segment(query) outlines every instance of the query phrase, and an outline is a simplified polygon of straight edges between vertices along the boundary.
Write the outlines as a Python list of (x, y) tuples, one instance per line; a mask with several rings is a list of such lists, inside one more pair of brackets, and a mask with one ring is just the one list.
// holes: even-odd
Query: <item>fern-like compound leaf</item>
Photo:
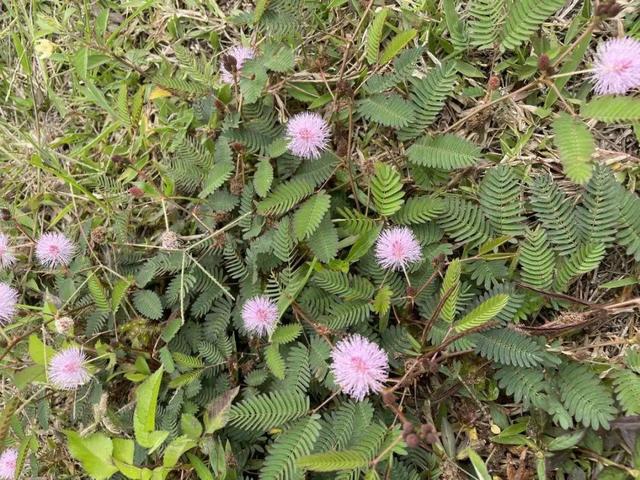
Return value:
[(635, 122), (640, 121), (640, 99), (627, 96), (602, 96), (595, 98), (582, 106), (580, 113), (583, 117), (599, 120), (607, 123), (630, 122)]
[(489, 225), (484, 215), (478, 206), (467, 200), (457, 197), (446, 197), (443, 202), (443, 211), (441, 216), (437, 220), (438, 225), (452, 238), (457, 242), (473, 245), (477, 245), (486, 242), (490, 235)]
[(272, 392), (267, 394), (261, 394), (243, 401), (231, 407), (229, 414), (230, 424), (244, 430), (265, 431), (305, 415), (309, 409), (309, 397), (293, 392)]
[(432, 70), (422, 79), (411, 79), (410, 98), (415, 107), (415, 118), (408, 126), (399, 131), (398, 135), (400, 140), (404, 141), (412, 139), (424, 134), (426, 128), (432, 124), (444, 106), (446, 99), (452, 92), (457, 77), (454, 62), (444, 63), (440, 66)]
[(282, 215), (290, 210), (294, 207), (301, 201), (313, 192), (314, 186), (306, 181), (294, 179), (288, 182), (278, 185), (268, 197), (258, 203), (258, 213), (263, 214)]
[(384, 95), (379, 94), (364, 98), (358, 101), (357, 106), (357, 111), (364, 117), (369, 120), (386, 126), (395, 127), (404, 127), (413, 121), (414, 115), (414, 108), (413, 104), (396, 94)]
[(577, 422), (581, 422), (585, 426), (596, 430), (600, 428), (608, 429), (610, 421), (614, 419), (617, 411), (614, 405), (611, 393), (607, 387), (601, 383), (597, 376), (587, 365), (576, 363), (566, 363), (560, 367), (558, 384), (560, 390), (562, 403), (575, 418)]
[(595, 142), (587, 126), (582, 122), (573, 118), (567, 114), (563, 113), (553, 122), (554, 137), (554, 141), (559, 150), (560, 159), (562, 163), (567, 177), (576, 183), (583, 184), (587, 182), (591, 177), (592, 171), (591, 157), (595, 150)]
[(267, 455), (260, 473), (260, 478), (266, 480), (283, 480), (287, 479), (300, 478), (299, 466), (297, 463), (298, 459), (310, 453), (315, 443), (320, 431), (320, 424), (318, 420), (319, 416), (316, 415), (305, 418), (299, 420), (295, 423), (283, 433), (279, 435), (271, 446), (267, 448)]
[(625, 247), (628, 255), (632, 255), (635, 258), (636, 262), (640, 262), (640, 199), (637, 194), (627, 191), (619, 186), (618, 191), (618, 203), (620, 207), (620, 213), (618, 227), (617, 239), (620, 244)]
[(297, 240), (303, 240), (307, 238), (316, 231), (325, 215), (329, 210), (331, 203), (331, 196), (324, 192), (319, 192), (304, 202), (296, 212), (293, 217), (293, 227)]
[(577, 210), (576, 220), (581, 241), (585, 243), (603, 243), (606, 247), (612, 244), (616, 234), (620, 211), (619, 197), (616, 182), (610, 169), (599, 164), (594, 170), (591, 180), (587, 183), (583, 197), (582, 205)]
[(493, 48), (498, 42), (505, 14), (505, 4), (504, 0), (471, 0), (469, 8), (469, 19), (468, 23), (470, 44), (476, 46), (480, 49), (484, 49)]
[(462, 332), (482, 325), (497, 316), (507, 304), (509, 300), (509, 296), (505, 294), (499, 294), (484, 301), (479, 305), (468, 313), (460, 320), (454, 324), (454, 327), (457, 332)]
[(400, 173), (393, 167), (384, 163), (378, 163), (375, 167), (375, 174), (371, 182), (371, 190), (374, 203), (377, 212), (381, 215), (386, 216), (390, 216), (397, 212), (402, 206), (404, 202), (404, 193)]
[(407, 151), (407, 155), (410, 162), (419, 165), (446, 170), (450, 170), (472, 166), (476, 164), (480, 157), (480, 148), (474, 144), (460, 137), (450, 134), (435, 136), (424, 136), (414, 143)]
[(521, 245), (519, 252), (518, 260), (522, 268), (521, 275), (522, 280), (525, 284), (542, 289), (546, 289), (552, 286), (555, 264), (555, 256), (549, 245), (545, 229), (537, 228), (539, 229), (527, 232), (525, 240)]
[(514, 49), (529, 39), (545, 20), (565, 4), (565, 0), (515, 0), (510, 6), (505, 22), (501, 44), (502, 47), (509, 50)]
[(558, 291), (565, 291), (570, 285), (572, 280), (579, 275), (590, 272), (598, 266), (605, 254), (605, 246), (601, 243), (589, 243), (579, 247), (573, 254), (561, 262), (560, 266), (557, 268), (554, 283), (554, 289)]
[(371, 64), (376, 63), (377, 60), (385, 22), (388, 15), (389, 9), (387, 8), (383, 8), (377, 12), (368, 30), (366, 38), (366, 58), (368, 63)]
[(511, 168), (505, 165), (499, 165), (487, 171), (480, 185), (479, 199), (482, 210), (495, 231), (502, 235), (515, 237), (521, 234), (523, 230), (522, 188), (518, 179)]
[(541, 222), (546, 232), (553, 249), (560, 255), (567, 255), (574, 251), (578, 244), (578, 234), (574, 209), (569, 199), (547, 175), (541, 175), (535, 178), (531, 187), (532, 193), (530, 200), (535, 215)]

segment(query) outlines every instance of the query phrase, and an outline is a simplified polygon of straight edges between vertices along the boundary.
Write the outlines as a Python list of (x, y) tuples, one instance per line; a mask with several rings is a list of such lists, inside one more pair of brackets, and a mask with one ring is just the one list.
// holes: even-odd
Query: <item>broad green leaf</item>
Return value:
[(46, 346), (40, 339), (37, 334), (31, 334), (28, 339), (28, 347), (29, 355), (34, 362), (38, 365), (46, 365), (56, 353), (54, 349), (48, 345)]
[(167, 468), (173, 468), (178, 462), (180, 456), (189, 450), (197, 446), (197, 442), (185, 435), (182, 435), (171, 441), (164, 451), (163, 462), (163, 466)]
[(90, 476), (96, 480), (101, 480), (109, 478), (119, 470), (113, 463), (111, 459), (113, 448), (112, 440), (102, 433), (95, 433), (84, 438), (74, 431), (65, 431), (68, 449), (71, 455), (82, 464), (83, 468)]
[(136, 389), (136, 406), (135, 406), (133, 423), (136, 440), (140, 445), (153, 451), (159, 447), (170, 432), (158, 431), (155, 430), (155, 419), (157, 404), (157, 400), (162, 380), (163, 372), (162, 366)]
[(239, 393), (240, 387), (238, 386), (226, 392), (212, 401), (211, 403), (207, 405), (204, 415), (205, 433), (210, 434), (224, 427), (228, 421), (228, 413), (232, 403), (237, 394)]
[(188, 452), (186, 454), (188, 459), (190, 463), (194, 468), (198, 476), (199, 480), (214, 480), (213, 475), (209, 469), (201, 459), (195, 455)]

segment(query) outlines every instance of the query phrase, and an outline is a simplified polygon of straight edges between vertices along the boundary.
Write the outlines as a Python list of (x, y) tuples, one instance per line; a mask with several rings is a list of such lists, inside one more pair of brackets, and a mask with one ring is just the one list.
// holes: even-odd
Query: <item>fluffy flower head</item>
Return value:
[(18, 452), (16, 448), (11, 448), (4, 451), (0, 456), (0, 480), (14, 480), (15, 476), (18, 454)]
[(4, 234), (0, 232), (0, 270), (5, 269), (11, 266), (15, 263), (16, 259), (11, 250), (9, 246), (9, 238)]
[(48, 374), (50, 382), (57, 388), (67, 390), (71, 390), (75, 389), (89, 381), (90, 375), (85, 366), (86, 358), (81, 349), (76, 347), (71, 347), (56, 354), (50, 361), (48, 369)]
[(236, 46), (231, 48), (226, 52), (226, 56), (229, 57), (225, 63), (225, 57), (223, 56), (220, 63), (221, 79), (224, 83), (230, 84), (234, 84), (234, 72), (233, 74), (234, 67), (228, 63), (233, 64), (233, 60), (235, 60), (235, 71), (241, 71), (243, 65), (246, 60), (254, 58), (255, 53), (253, 49), (242, 46)]
[(286, 135), (289, 142), (288, 147), (289, 151), (295, 155), (307, 159), (317, 159), (327, 147), (330, 135), (330, 130), (326, 121), (318, 113), (302, 112), (292, 117), (288, 122)]
[(608, 40), (600, 45), (597, 50), (594, 65), (595, 92), (600, 95), (611, 94), (626, 94), (629, 90), (640, 87), (640, 41), (628, 37)]
[(4, 326), (12, 320), (16, 312), (16, 306), (18, 298), (18, 292), (6, 283), (0, 283), (0, 326)]
[(75, 245), (64, 235), (60, 233), (46, 233), (41, 236), (36, 245), (36, 256), (42, 265), (51, 268), (59, 266), (67, 266), (71, 261), (75, 252)]
[(388, 378), (389, 367), (387, 354), (381, 347), (358, 334), (354, 334), (342, 340), (336, 344), (331, 355), (333, 360), (332, 371), (336, 382), (341, 388), (344, 393), (357, 400), (362, 400), (369, 392), (381, 392), (383, 384)]
[(248, 300), (244, 305), (242, 311), (242, 317), (244, 324), (246, 330), (261, 336), (266, 334), (270, 334), (275, 328), (278, 317), (278, 309), (276, 304), (270, 298), (263, 296), (257, 296)]
[(404, 268), (409, 264), (423, 259), (420, 245), (412, 231), (406, 227), (394, 227), (385, 230), (380, 234), (376, 243), (375, 254), (379, 264), (384, 268), (389, 268), (397, 270)]

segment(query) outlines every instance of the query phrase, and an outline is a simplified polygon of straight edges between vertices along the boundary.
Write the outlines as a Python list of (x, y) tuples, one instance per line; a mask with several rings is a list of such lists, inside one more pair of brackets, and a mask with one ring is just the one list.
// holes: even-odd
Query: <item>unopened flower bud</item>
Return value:
[(59, 317), (54, 320), (55, 331), (61, 334), (66, 334), (70, 333), (74, 326), (74, 322), (72, 318), (68, 316), (62, 316), (64, 317)]

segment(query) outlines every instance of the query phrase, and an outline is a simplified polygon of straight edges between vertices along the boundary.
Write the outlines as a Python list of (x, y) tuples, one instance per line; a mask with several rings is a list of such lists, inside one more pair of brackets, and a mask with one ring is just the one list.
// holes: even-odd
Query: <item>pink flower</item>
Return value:
[(612, 39), (600, 44), (597, 50), (594, 67), (595, 92), (600, 95), (611, 94), (624, 94), (629, 90), (640, 86), (640, 41), (629, 37)]
[(13, 448), (9, 448), (3, 452), (0, 456), (0, 480), (15, 480), (17, 461), (18, 457), (18, 453), (17, 449)]
[(64, 235), (60, 233), (46, 233), (41, 236), (36, 245), (36, 255), (41, 264), (47, 267), (52, 268), (59, 266), (67, 266), (71, 261), (75, 252), (75, 245)]
[(15, 263), (16, 259), (11, 250), (9, 246), (9, 238), (4, 234), (0, 232), (0, 270), (10, 267)]
[(12, 320), (16, 312), (16, 306), (18, 298), (18, 292), (7, 284), (5, 283), (0, 283), (0, 326), (4, 326)]
[(320, 157), (321, 152), (327, 148), (330, 136), (330, 130), (328, 124), (319, 114), (308, 112), (303, 112), (293, 116), (288, 122), (286, 135), (289, 142), (288, 147), (290, 152), (297, 156), (307, 159), (316, 159)]
[(333, 360), (332, 371), (336, 382), (346, 394), (357, 400), (361, 400), (370, 392), (380, 392), (383, 387), (383, 383), (387, 381), (389, 368), (387, 353), (376, 344), (357, 334), (355, 334), (342, 340), (336, 344), (331, 355)]
[[(241, 46), (237, 46), (229, 49), (226, 54), (222, 56), (220, 63), (221, 79), (224, 83), (233, 84), (235, 80), (233, 70), (241, 71), (243, 65), (246, 60), (254, 58), (255, 54), (254, 50), (250, 48)], [(227, 60), (232, 65), (226, 64), (225, 57), (228, 57)], [(233, 65), (233, 60), (235, 60), (235, 68)]]
[(81, 349), (77, 347), (71, 347), (56, 354), (50, 361), (48, 368), (48, 373), (49, 379), (53, 386), (60, 389), (69, 390), (75, 389), (86, 383), (90, 380), (90, 375), (85, 366), (86, 358)]
[(406, 227), (395, 227), (385, 230), (380, 234), (376, 243), (375, 254), (379, 264), (384, 268), (389, 268), (399, 270), (404, 268), (410, 263), (416, 262), (422, 259), (422, 254), (420, 245), (412, 231)]
[(270, 334), (275, 329), (278, 318), (278, 309), (276, 304), (270, 298), (263, 296), (257, 296), (248, 300), (244, 305), (242, 311), (242, 317), (244, 324), (246, 330), (261, 336), (266, 334)]

